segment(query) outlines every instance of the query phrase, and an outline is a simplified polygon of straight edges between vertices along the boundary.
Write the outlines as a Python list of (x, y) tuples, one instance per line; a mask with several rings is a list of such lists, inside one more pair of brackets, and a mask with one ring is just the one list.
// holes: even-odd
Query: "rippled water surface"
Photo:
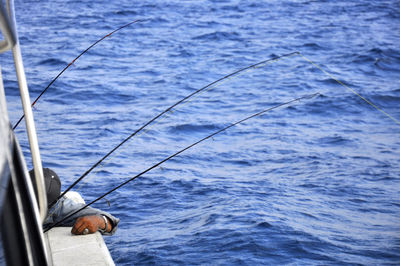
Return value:
[[(184, 147), (229, 124), (261, 110), (315, 92), (321, 95), (267, 113), (228, 130), (185, 152), (110, 195), (96, 205), (120, 218), (121, 224), (116, 234), (105, 239), (117, 265), (148, 264), (165, 265), (186, 264), (258, 265), (267, 264), (337, 265), (348, 264), (400, 264), (400, 167), (400, 109), (400, 1), (237, 1), (233, 0), (219, 1), (19, 1), (15, 3), (22, 52), (32, 99), (36, 97), (63, 68), (92, 43), (120, 26), (137, 19), (142, 20), (105, 39), (76, 61), (41, 98), (34, 111), (44, 165), (55, 169), (62, 178), (64, 189), (117, 144), (157, 114), (192, 92), (232, 72), (260, 61), (297, 51), (302, 53), (277, 60), (220, 83), (177, 108), (127, 143), (92, 173), (77, 187), (87, 201), (91, 200)], [(11, 119), (14, 124), (22, 114), (10, 53), (0, 55)], [(20, 125), (16, 131), (29, 164), (30, 159), (24, 125)], [(387, 116), (362, 100), (355, 91), (393, 118)], [(327, 75), (306, 59), (311, 60), (334, 77)], [(341, 81), (347, 88), (335, 81), (333, 77)]]

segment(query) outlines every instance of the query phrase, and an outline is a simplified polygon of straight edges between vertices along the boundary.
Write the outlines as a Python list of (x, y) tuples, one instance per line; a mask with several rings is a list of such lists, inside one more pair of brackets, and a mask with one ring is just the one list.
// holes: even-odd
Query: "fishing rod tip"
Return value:
[(312, 94), (305, 98), (310, 99), (311, 99), (316, 97), (322, 94), (319, 92)]
[(150, 19), (137, 19), (133, 21), (133, 23), (137, 23), (144, 22), (148, 21)]
[(297, 99), (297, 100), (301, 101), (302, 100), (309, 100), (314, 98), (318, 96), (318, 95), (322, 95), (318, 92), (316, 93), (311, 94), (307, 95), (304, 95), (304, 96)]

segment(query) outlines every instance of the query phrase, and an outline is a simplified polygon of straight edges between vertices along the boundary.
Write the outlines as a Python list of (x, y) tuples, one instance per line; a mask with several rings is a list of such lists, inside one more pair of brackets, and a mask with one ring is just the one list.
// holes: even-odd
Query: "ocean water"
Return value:
[[(229, 129), (170, 160), (109, 195), (94, 205), (122, 219), (118, 231), (105, 239), (116, 265), (400, 265), (400, 81), (400, 1), (372, 1), (276, 1), (231, 0), (219, 1), (126, 1), (19, 1), (15, 2), (20, 42), (32, 101), (62, 69), (92, 43), (119, 27), (136, 19), (141, 20), (103, 40), (75, 62), (41, 98), (34, 109), (34, 113), (44, 165), (55, 170), (62, 179), (64, 189), (121, 141), (156, 115), (192, 92), (234, 71), (266, 59), (293, 52), (301, 53), (274, 61), (220, 83), (176, 108), (126, 143), (75, 188), (88, 202), (179, 150), (223, 127), (259, 111), (296, 98), (315, 93), (320, 95), (272, 111)], [(14, 125), (22, 113), (10, 52), (0, 55), (10, 118)], [(15, 130), (27, 160), (31, 164), (25, 128), (23, 123)], [(390, 116), (384, 114), (360, 98), (354, 91)]]

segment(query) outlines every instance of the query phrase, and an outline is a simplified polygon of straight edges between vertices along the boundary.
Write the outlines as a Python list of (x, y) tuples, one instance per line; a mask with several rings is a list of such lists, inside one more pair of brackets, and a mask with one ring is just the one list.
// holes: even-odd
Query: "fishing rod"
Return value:
[[(143, 20), (135, 20), (122, 26), (114, 30), (101, 38), (92, 44), (86, 49), (82, 52), (65, 67), (48, 85), (39, 95), (34, 101), (31, 106), (32, 107), (34, 106), (41, 97), (57, 79), (72, 65), (84, 54), (88, 51), (93, 47), (106, 38), (109, 37), (116, 32), (135, 23), (140, 22)], [(13, 130), (17, 129), (16, 128), (24, 118), (23, 114), (15, 125), (14, 124)]]
[(64, 195), (84, 178), (95, 168), (115, 151), (119, 148), (134, 136), (154, 121), (178, 105), (192, 97), (197, 94), (205, 90), (222, 81), (237, 75), (245, 71), (250, 69), (254, 69), (260, 67), (269, 62), (275, 61), (282, 58), (291, 56), (299, 54), (299, 52), (294, 52), (286, 54), (280, 56), (276, 56), (272, 58), (265, 60), (259, 62), (238, 70), (227, 75), (217, 80), (212, 82), (188, 95), (172, 105), (154, 117), (126, 138), (116, 146), (109, 152), (98, 161), (94, 164), (80, 177), (63, 192), (57, 200), (64, 196)]
[(319, 92), (310, 95), (306, 95), (274, 106), (263, 110), (249, 116), (231, 124), (197, 141), (164, 159), (150, 167), (133, 177), (127, 180), (104, 194), (81, 208), (72, 213), (50, 227), (43, 232), (46, 232), (55, 227), (59, 225), (64, 221), (71, 217), (77, 213), (90, 206), (96, 202), (102, 199), (106, 196), (146, 173), (159, 166), (169, 160), (177, 156), (187, 150), (188, 150), (206, 140), (211, 138), (220, 133), (228, 129), (246, 121), (252, 118), (256, 117), (280, 107), (289, 105), (295, 102), (298, 102), (305, 99), (311, 99), (315, 97), (320, 94)]

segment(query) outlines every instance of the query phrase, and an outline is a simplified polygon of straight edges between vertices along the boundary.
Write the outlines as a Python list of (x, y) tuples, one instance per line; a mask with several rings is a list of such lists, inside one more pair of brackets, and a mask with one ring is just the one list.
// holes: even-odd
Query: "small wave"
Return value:
[(317, 220), (318, 220), (318, 218), (311, 214), (304, 212), (300, 212), (300, 214), (309, 218), (311, 218)]
[(250, 166), (253, 164), (249, 161), (243, 160), (224, 160), (221, 162), (226, 163), (228, 163), (237, 165), (242, 166)]
[(383, 51), (379, 48), (373, 48), (369, 50), (369, 54), (370, 53), (377, 56), (379, 55), (380, 57), (383, 53)]
[(385, 176), (386, 177), (382, 177), (377, 179), (370, 180), (373, 181), (394, 181), (399, 179), (395, 177)]
[(391, 58), (395, 60), (400, 60), (400, 53), (398, 50), (390, 49), (385, 49), (383, 50), (379, 48), (373, 48), (368, 51), (368, 54), (375, 57), (376, 58)]
[(225, 5), (227, 6), (222, 6), (221, 10), (222, 9), (223, 10), (230, 11), (243, 12), (243, 11), (240, 7), (240, 5)]
[(134, 74), (140, 75), (151, 76), (158, 76), (159, 74), (160, 73), (154, 70), (142, 70), (144, 71), (139, 71)]
[(187, 133), (194, 132), (201, 132), (215, 130), (218, 128), (214, 125), (200, 125), (186, 124), (182, 124), (184, 125), (179, 125), (171, 128), (170, 131), (173, 132), (183, 132)]
[(318, 141), (321, 145), (344, 145), (352, 143), (352, 141), (341, 136), (337, 135), (335, 135), (335, 136), (319, 138)]
[(30, 39), (29, 38), (25, 36), (20, 36), (22, 37), (19, 37), (20, 42), (22, 43), (30, 41)]
[(148, 21), (151, 23), (154, 23), (158, 25), (159, 24), (166, 23), (170, 22), (166, 19), (161, 17), (154, 17), (156, 18), (152, 18)]
[(153, 82), (156, 84), (163, 84), (167, 82), (163, 79), (160, 79)]
[[(337, 80), (330, 78), (326, 78), (320, 81), (321, 82), (328, 85), (336, 85), (340, 86), (341, 85)], [(354, 87), (353, 84), (349, 83), (344, 80), (340, 80), (340, 82), (349, 87)]]
[(257, 227), (262, 228), (270, 228), (273, 226), (269, 223), (264, 221), (265, 222), (261, 222), (257, 224)]
[(308, 48), (310, 48), (316, 50), (324, 50), (325, 48), (316, 43), (307, 43), (303, 45), (303, 47)]
[(112, 12), (116, 15), (127, 16), (134, 15), (138, 15), (138, 13), (136, 11), (132, 10), (120, 10)]
[(364, 203), (368, 202), (362, 199), (356, 198), (348, 200), (350, 201), (358, 204), (360, 203)]
[(191, 181), (185, 181), (181, 179), (177, 180), (172, 181), (170, 185), (171, 185), (173, 189), (177, 189), (179, 190), (183, 188), (185, 190), (190, 190), (194, 188), (194, 186), (195, 182)]
[(278, 153), (284, 155), (290, 154), (294, 154), (296, 152), (294, 150), (282, 149), (281, 150), (277, 150)]
[[(105, 137), (114, 135), (116, 132), (117, 131), (108, 128), (104, 128), (103, 130), (98, 133), (98, 137)], [(111, 123), (107, 121), (107, 123), (105, 120), (105, 124), (114, 124), (118, 122), (118, 120), (112, 122)]]
[(199, 22), (200, 25), (196, 25), (199, 27), (206, 27), (208, 28), (218, 26), (220, 23), (216, 21), (208, 21), (204, 22)]
[(308, 183), (300, 185), (300, 187), (309, 188), (318, 188), (321, 186), (317, 185), (311, 183)]
[(378, 68), (382, 70), (388, 71), (399, 72), (399, 68), (389, 59), (387, 58), (376, 58), (374, 65)]
[(96, 171), (96, 174), (105, 176), (109, 176), (113, 174), (113, 172), (103, 169), (102, 169), (98, 171)]
[(179, 46), (179, 47), (178, 51), (177, 51), (173, 53), (171, 53), (171, 56), (176, 57), (181, 57), (185, 58), (194, 56), (194, 54), (185, 49), (183, 46)]
[(201, 40), (214, 41), (229, 40), (236, 41), (240, 41), (241, 39), (239, 34), (235, 32), (222, 32), (218, 31), (216, 32), (210, 33), (197, 36), (192, 39), (197, 40)]
[(399, 51), (391, 49), (387, 49), (383, 50), (379, 48), (373, 48), (368, 51), (367, 54), (361, 57), (368, 58), (368, 60), (374, 61), (374, 65), (378, 68), (384, 70), (394, 71), (398, 72), (398, 68), (397, 66), (400, 62), (400, 56)]
[[(135, 255), (136, 262), (137, 264), (148, 265), (154, 264), (155, 265), (158, 263), (156, 262), (162, 261), (161, 258), (162, 257), (157, 256), (155, 251), (147, 250), (140, 252)], [(122, 263), (132, 263), (132, 261), (126, 260), (117, 261), (117, 262)]]
[(39, 62), (39, 65), (56, 66), (61, 65), (67, 65), (68, 63), (62, 60), (54, 58), (48, 58), (50, 59), (46, 59)]
[(356, 160), (371, 160), (372, 158), (365, 156), (353, 156), (352, 158)]
[(52, 100), (52, 104), (55, 105), (55, 104), (62, 105), (68, 105), (69, 103), (69, 99), (65, 99), (65, 98), (60, 97), (57, 99), (58, 98), (53, 98)]
[(399, 96), (387, 95), (375, 95), (369, 97), (372, 98), (372, 102), (374, 102), (374, 103), (384, 107), (386, 108), (393, 107), (391, 108), (396, 108), (399, 106), (400, 102), (400, 98)]
[(358, 55), (353, 55), (351, 56), (355, 58), (352, 61), (352, 63), (360, 64), (365, 63), (371, 62), (375, 62), (376, 58), (370, 55), (362, 55), (356, 54)]
[[(74, 20), (79, 21), (80, 21), (82, 24), (81, 25), (85, 24), (81, 22), (87, 21), (87, 20), (92, 19), (97, 21), (98, 23), (101, 20), (103, 23), (104, 19), (102, 16), (96, 15), (90, 15), (86, 13), (84, 15), (80, 14), (77, 14), (74, 18)], [(86, 24), (88, 25), (90, 25), (91, 24)]]

